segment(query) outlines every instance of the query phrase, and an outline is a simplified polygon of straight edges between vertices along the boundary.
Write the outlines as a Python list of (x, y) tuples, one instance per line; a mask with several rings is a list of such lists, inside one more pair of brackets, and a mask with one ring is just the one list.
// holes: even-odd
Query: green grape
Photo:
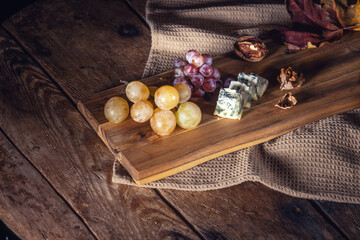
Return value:
[(165, 110), (169, 110), (175, 107), (176, 107), (179, 102), (180, 97), (178, 92), (174, 87), (167, 85), (160, 87), (155, 93), (154, 100), (156, 105), (161, 109)]
[(192, 129), (196, 127), (200, 122), (202, 117), (202, 114), (200, 108), (194, 103), (190, 102), (186, 102), (181, 104), (180, 105), (175, 115), (176, 115), (176, 121), (178, 125), (182, 128), (187, 129)]
[(129, 106), (126, 100), (120, 97), (111, 97), (113, 98), (109, 99), (105, 105), (104, 109), (104, 113), (106, 118), (109, 122), (115, 123), (119, 123), (123, 121), (128, 117), (129, 113)]
[(152, 104), (148, 101), (144, 100), (142, 100), (133, 104), (130, 109), (130, 115), (132, 119), (136, 122), (145, 122), (150, 119), (153, 114), (154, 108)]
[(149, 98), (150, 92), (147, 86), (144, 84), (138, 81), (135, 81), (128, 83), (126, 87), (126, 95), (129, 100), (134, 103), (135, 103), (141, 100), (146, 100)]
[(153, 111), (153, 115), (150, 120), (150, 125), (154, 132), (155, 132), (159, 135), (168, 135), (172, 132), (173, 132), (176, 126), (176, 119), (174, 113), (170, 110), (164, 110), (157, 108)]
[(179, 93), (180, 98), (179, 103), (183, 103), (189, 100), (191, 96), (192, 92), (190, 87), (187, 84), (183, 83), (179, 83), (174, 86), (174, 87)]

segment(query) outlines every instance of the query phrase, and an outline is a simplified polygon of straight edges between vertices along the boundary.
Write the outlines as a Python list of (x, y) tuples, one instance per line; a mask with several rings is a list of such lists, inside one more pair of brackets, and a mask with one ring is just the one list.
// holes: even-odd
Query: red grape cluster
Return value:
[(201, 97), (207, 92), (214, 92), (218, 88), (222, 87), (223, 83), (221, 79), (220, 80), (221, 75), (219, 69), (211, 67), (213, 60), (210, 54), (200, 54), (195, 50), (189, 50), (186, 54), (186, 61), (180, 58), (176, 59), (174, 62), (174, 78), (173, 85), (180, 83), (185, 83), (191, 87), (192, 91), (192, 97)]

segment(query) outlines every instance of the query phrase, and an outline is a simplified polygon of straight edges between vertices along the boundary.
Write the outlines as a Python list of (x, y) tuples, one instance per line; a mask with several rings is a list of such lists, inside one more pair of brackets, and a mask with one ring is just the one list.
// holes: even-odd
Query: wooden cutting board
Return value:
[[(108, 123), (102, 111), (107, 100), (114, 96), (124, 96), (124, 85), (118, 86), (96, 94), (79, 102), (78, 107), (81, 112), (111, 151), (130, 174), (136, 183), (145, 184), (180, 172), (219, 156), (241, 149), (267, 141), (310, 123), (334, 114), (360, 107), (360, 32), (352, 32), (345, 35), (341, 41), (336, 43), (328, 43), (320, 49), (309, 49), (291, 54), (287, 53), (286, 47), (272, 42), (268, 42), (269, 54), (264, 60), (258, 63), (249, 63), (238, 58), (232, 53), (217, 58), (212, 65), (219, 69), (222, 74), (222, 79), (231, 76), (235, 77), (239, 72), (252, 72), (268, 79), (270, 83), (268, 88), (263, 97), (256, 101), (252, 101), (252, 107), (245, 110), (241, 120), (221, 119), (213, 115), (217, 97), (216, 93), (202, 99), (190, 99), (202, 108), (203, 117), (199, 126), (192, 130), (185, 130), (177, 127), (171, 135), (160, 137), (151, 130), (149, 122), (143, 123), (136, 123), (130, 118), (119, 124)], [(302, 72), (306, 80), (304, 85), (291, 91), (299, 102), (291, 109), (283, 110), (274, 106), (277, 102), (287, 91), (280, 91), (276, 78), (281, 68), (290, 66), (297, 72)], [(173, 83), (173, 70), (152, 77), (140, 80), (149, 86), (160, 86)]]

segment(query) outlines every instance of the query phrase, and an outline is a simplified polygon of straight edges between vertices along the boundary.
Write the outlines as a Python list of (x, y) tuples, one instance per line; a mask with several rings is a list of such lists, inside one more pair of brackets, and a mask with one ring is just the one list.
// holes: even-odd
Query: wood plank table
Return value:
[(137, 0), (120, 1), (80, 0), (75, 1), (45, 0), (34, 3), (3, 22), (0, 32), (0, 218), (20, 239), (360, 239), (360, 205), (355, 205), (293, 198), (269, 189), (260, 184), (250, 182), (223, 189), (203, 192), (193, 192), (169, 190), (156, 190), (111, 183), (113, 156), (77, 109), (76, 105), (79, 100), (118, 85), (120, 79), (130, 81), (140, 79), (150, 48), (150, 31), (145, 20), (145, 1)]

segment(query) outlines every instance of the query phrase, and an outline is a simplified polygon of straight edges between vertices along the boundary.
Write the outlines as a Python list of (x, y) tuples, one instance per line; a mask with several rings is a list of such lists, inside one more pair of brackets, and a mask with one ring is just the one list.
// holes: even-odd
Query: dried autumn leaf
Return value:
[(287, 44), (289, 49), (296, 50), (304, 49), (309, 47), (320, 47), (326, 41), (330, 42), (341, 39), (344, 29), (357, 29), (359, 23), (360, 9), (359, 0), (357, 0), (357, 4), (353, 5), (347, 6), (347, 1), (343, 0), (322, 0), (320, 4), (316, 4), (311, 0), (285, 0), (286, 6), (291, 18), (295, 23), (292, 28), (284, 27), (279, 27), (277, 30), (281, 33), (284, 43)]
[(344, 26), (354, 26), (358, 25), (359, 26), (351, 29), (355, 31), (360, 31), (360, 0), (357, 0), (357, 3), (349, 6), (345, 9), (342, 8), (338, 6), (340, 19), (343, 23)]

